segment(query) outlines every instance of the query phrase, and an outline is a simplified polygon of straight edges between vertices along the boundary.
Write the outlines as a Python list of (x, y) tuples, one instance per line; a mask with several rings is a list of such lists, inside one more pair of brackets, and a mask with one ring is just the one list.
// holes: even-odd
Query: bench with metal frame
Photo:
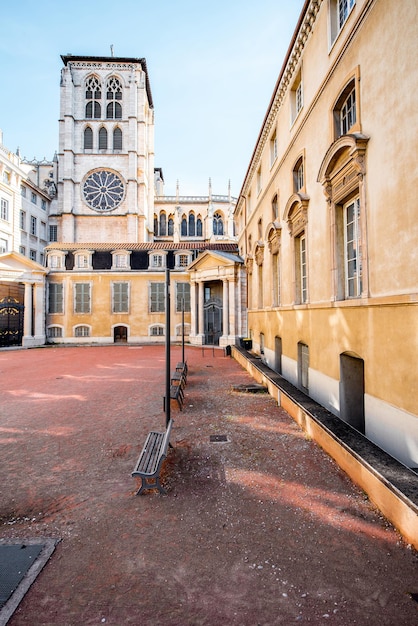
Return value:
[(146, 490), (157, 488), (162, 495), (167, 493), (160, 483), (160, 472), (163, 461), (166, 457), (168, 448), (170, 444), (169, 441), (173, 420), (169, 419), (165, 432), (160, 432), (152, 431), (148, 434), (143, 448), (131, 476), (137, 476), (141, 478), (141, 486), (135, 495), (139, 495)]

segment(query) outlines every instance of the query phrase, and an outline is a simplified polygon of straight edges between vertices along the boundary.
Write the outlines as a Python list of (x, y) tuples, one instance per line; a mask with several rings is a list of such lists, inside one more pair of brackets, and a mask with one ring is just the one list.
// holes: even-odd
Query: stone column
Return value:
[(191, 318), (191, 326), (190, 333), (191, 337), (195, 337), (197, 333), (197, 318), (196, 295), (196, 287), (197, 287), (195, 282), (191, 282), (190, 289), (190, 296)]
[(234, 344), (236, 341), (237, 331), (236, 310), (237, 312), (236, 297), (236, 283), (235, 279), (228, 281), (229, 289), (229, 343)]
[(27, 343), (31, 341), (32, 337), (32, 311), (33, 307), (32, 296), (32, 283), (26, 281), (25, 285), (24, 300), (25, 309), (24, 310), (24, 328), (23, 345), (27, 345)]
[(44, 304), (44, 284), (34, 284), (34, 333), (36, 341), (36, 345), (43, 345), (45, 342), (45, 326), (44, 313), (45, 309)]
[(203, 345), (204, 341), (204, 282), (200, 281), (198, 284), (199, 293), (198, 296), (198, 343)]
[(220, 345), (228, 345), (229, 325), (229, 284), (227, 278), (222, 278), (223, 286), (223, 329), (222, 336), (220, 339)]

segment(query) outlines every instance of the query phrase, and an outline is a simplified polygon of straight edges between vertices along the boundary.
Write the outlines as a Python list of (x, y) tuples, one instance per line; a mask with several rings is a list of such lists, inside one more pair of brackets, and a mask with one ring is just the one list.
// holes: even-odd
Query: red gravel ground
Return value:
[[(9, 622), (10, 626), (169, 625), (248, 626), (302, 623), (340, 625), (412, 626), (418, 623), (418, 595), (417, 555), (371, 505), (367, 498), (268, 395), (236, 392), (233, 386), (252, 381), (246, 371), (221, 351), (186, 347), (189, 372), (184, 411), (173, 408), (172, 445), (162, 473), (168, 496), (149, 491), (136, 497), (137, 484), (131, 473), (148, 431), (164, 426), (163, 402), (165, 369), (164, 345), (49, 348), (0, 352), (0, 435), (1, 467), (0, 538), (56, 537), (62, 540)], [(227, 435), (227, 443), (210, 443), (211, 434)], [(180, 347), (172, 348), (172, 365), (181, 359)]]

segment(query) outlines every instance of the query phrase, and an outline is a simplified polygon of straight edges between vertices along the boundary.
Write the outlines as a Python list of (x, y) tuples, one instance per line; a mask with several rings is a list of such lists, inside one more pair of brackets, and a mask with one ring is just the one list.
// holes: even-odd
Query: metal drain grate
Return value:
[(224, 442), (228, 442), (228, 439), (226, 435), (222, 434), (217, 434), (219, 435), (210, 435), (210, 441), (211, 443)]
[(11, 595), (20, 583), (29, 569), (33, 564), (43, 548), (43, 544), (33, 545), (17, 544), (13, 545), (0, 546), (0, 608), (3, 607)]
[(0, 624), (6, 624), (29, 588), (52, 554), (59, 539), (46, 538), (15, 540), (0, 539)]

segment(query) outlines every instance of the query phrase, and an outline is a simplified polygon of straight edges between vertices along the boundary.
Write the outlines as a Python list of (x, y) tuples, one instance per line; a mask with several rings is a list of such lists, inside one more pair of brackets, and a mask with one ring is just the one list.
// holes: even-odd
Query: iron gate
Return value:
[(17, 345), (21, 345), (22, 343), (24, 324), (24, 304), (14, 297), (9, 295), (4, 297), (0, 300), (0, 346), (4, 347)]

